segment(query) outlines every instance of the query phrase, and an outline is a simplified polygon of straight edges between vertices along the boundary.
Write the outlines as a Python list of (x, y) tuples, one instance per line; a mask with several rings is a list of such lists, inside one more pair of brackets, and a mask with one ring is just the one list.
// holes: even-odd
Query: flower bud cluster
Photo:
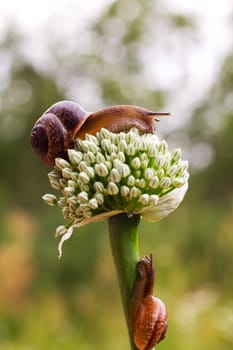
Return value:
[[(85, 140), (76, 139), (74, 149), (68, 150), (68, 161), (60, 158), (56, 158), (55, 167), (48, 175), (52, 188), (61, 192), (61, 196), (57, 197), (51, 194), (44, 195), (43, 199), (47, 204), (59, 206), (65, 219), (71, 222), (73, 226), (79, 226), (83, 223), (91, 222), (96, 217), (102, 218), (117, 212), (139, 213), (148, 220), (155, 221), (171, 212), (178, 206), (186, 191), (189, 174), (187, 161), (181, 160), (181, 152), (179, 148), (170, 152), (165, 141), (160, 141), (155, 134), (146, 134), (140, 135), (138, 130), (134, 128), (127, 133), (123, 132), (115, 134), (103, 128), (95, 136), (86, 134)], [(165, 215), (154, 215), (153, 208), (157, 211), (162, 198), (166, 205), (167, 210)], [(173, 206), (170, 196), (173, 192), (177, 194), (173, 201)], [(59, 235), (63, 232), (60, 226)]]

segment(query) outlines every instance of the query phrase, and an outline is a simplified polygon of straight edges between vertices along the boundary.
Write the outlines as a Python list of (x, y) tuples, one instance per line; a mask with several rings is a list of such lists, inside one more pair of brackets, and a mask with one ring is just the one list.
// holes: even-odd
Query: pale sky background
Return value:
[[(191, 15), (198, 20), (198, 43), (182, 51), (179, 47), (182, 43), (176, 43), (175, 35), (171, 55), (157, 47), (147, 48), (145, 71), (145, 77), (151, 85), (170, 90), (174, 90), (177, 81), (185, 77), (184, 91), (176, 92), (175, 100), (170, 99), (168, 109), (183, 115), (189, 115), (190, 106), (198, 102), (211, 85), (221, 67), (222, 61), (228, 51), (232, 48), (233, 40), (232, 24), (233, 20), (233, 0), (159, 0), (160, 8), (167, 7), (175, 12)], [(35, 44), (34, 35), (36, 33), (37, 43), (36, 58), (42, 65), (46, 55), (43, 51), (43, 34), (46, 35), (43, 30), (51, 17), (51, 25), (55, 27), (59, 36), (59, 31), (68, 35), (80, 28), (80, 33), (90, 19), (96, 18), (106, 5), (111, 3), (111, 0), (42, 0), (38, 1), (26, 0), (0, 0), (0, 40), (6, 24), (11, 18), (11, 25), (16, 24), (26, 35), (28, 39), (26, 51), (33, 58), (34, 52), (33, 48)], [(161, 56), (161, 60), (154, 66), (153, 61), (155, 56)], [(166, 38), (161, 35), (161, 47)], [(55, 17), (59, 23), (53, 23)], [(42, 35), (41, 42), (38, 35)]]

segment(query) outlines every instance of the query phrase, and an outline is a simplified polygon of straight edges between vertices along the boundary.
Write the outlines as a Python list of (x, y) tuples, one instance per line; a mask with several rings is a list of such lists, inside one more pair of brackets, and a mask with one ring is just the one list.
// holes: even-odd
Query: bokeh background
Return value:
[(166, 139), (171, 147), (182, 147), (183, 158), (190, 161), (190, 189), (179, 209), (161, 222), (154, 224), (142, 222), (140, 226), (141, 255), (152, 253), (157, 269), (157, 293), (168, 305), (170, 325), (167, 339), (159, 345), (160, 349), (228, 350), (233, 348), (233, 133), (233, 8), (232, 1), (127, 0), (27, 1), (9, 0), (0, 6), (0, 208), (0, 348), (6, 350), (60, 350), (129, 349), (117, 282), (109, 245), (106, 222), (96, 223), (79, 229), (65, 245), (62, 259), (58, 261), (57, 242), (54, 237), (55, 227), (64, 221), (58, 209), (48, 207), (40, 200), (43, 194), (51, 191), (47, 178), (48, 170), (35, 155), (29, 144), (30, 131), (35, 121), (50, 105), (59, 100), (69, 99), (79, 102), (87, 111), (113, 104), (137, 104), (156, 110), (171, 111), (174, 117), (162, 120), (158, 127), (159, 136)]

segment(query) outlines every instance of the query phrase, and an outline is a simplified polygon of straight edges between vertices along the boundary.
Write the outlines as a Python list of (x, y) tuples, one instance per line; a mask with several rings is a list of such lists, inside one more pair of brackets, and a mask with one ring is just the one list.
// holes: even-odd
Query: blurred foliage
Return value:
[[(53, 37), (48, 48), (49, 64), (42, 68), (29, 60), (24, 53), (25, 38), (11, 29), (0, 43), (0, 120), (0, 157), (1, 165), (0, 188), (0, 277), (0, 347), (6, 350), (49, 349), (70, 350), (79, 348), (84, 350), (117, 348), (127, 349), (128, 343), (115, 273), (109, 247), (106, 223), (92, 224), (79, 230), (65, 246), (62, 261), (57, 260), (56, 242), (51, 231), (62, 221), (60, 213), (54, 209), (48, 209), (40, 200), (41, 195), (50, 190), (47, 178), (48, 170), (34, 154), (29, 145), (30, 131), (35, 120), (53, 103), (59, 100), (76, 96), (82, 101), (89, 101), (90, 108), (107, 104), (130, 103), (160, 109), (166, 105), (167, 92), (147, 85), (143, 77), (144, 63), (142, 59), (142, 52), (152, 32), (160, 36), (159, 29), (166, 25), (181, 31), (185, 37), (195, 29), (192, 19), (160, 10), (156, 2), (143, 0), (125, 2), (121, 0), (112, 3), (89, 28), (85, 35), (86, 43), (82, 46), (82, 39), (71, 42), (57, 43)], [(232, 88), (233, 84), (233, 54), (226, 58), (221, 71), (204, 102), (195, 110), (189, 123), (182, 129), (174, 131), (173, 138), (188, 137), (191, 160), (191, 170), (190, 189), (181, 207), (166, 219), (156, 224), (140, 223), (141, 256), (152, 251), (157, 269), (157, 281), (156, 292), (168, 305), (170, 324), (167, 339), (159, 345), (160, 349), (198, 349), (202, 350), (232, 349), (233, 305), (232, 293), (233, 257), (233, 189), (232, 184), (233, 162), (232, 156), (233, 138)]]

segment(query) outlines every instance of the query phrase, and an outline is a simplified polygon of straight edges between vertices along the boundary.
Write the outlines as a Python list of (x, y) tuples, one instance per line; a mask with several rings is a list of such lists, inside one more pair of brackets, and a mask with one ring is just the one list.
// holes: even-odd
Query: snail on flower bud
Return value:
[(51, 106), (37, 121), (31, 133), (31, 144), (38, 156), (48, 165), (53, 166), (56, 158), (67, 158), (67, 150), (73, 147), (76, 138), (84, 139), (86, 134), (90, 134), (95, 135), (101, 128), (105, 128), (110, 131), (117, 133), (124, 131), (129, 131), (132, 127), (136, 127), (141, 133), (155, 133), (155, 121), (157, 116), (169, 115), (169, 113), (160, 113), (151, 111), (141, 107), (130, 105), (117, 105), (101, 109), (95, 112), (88, 113), (77, 103), (69, 101), (61, 101)]

